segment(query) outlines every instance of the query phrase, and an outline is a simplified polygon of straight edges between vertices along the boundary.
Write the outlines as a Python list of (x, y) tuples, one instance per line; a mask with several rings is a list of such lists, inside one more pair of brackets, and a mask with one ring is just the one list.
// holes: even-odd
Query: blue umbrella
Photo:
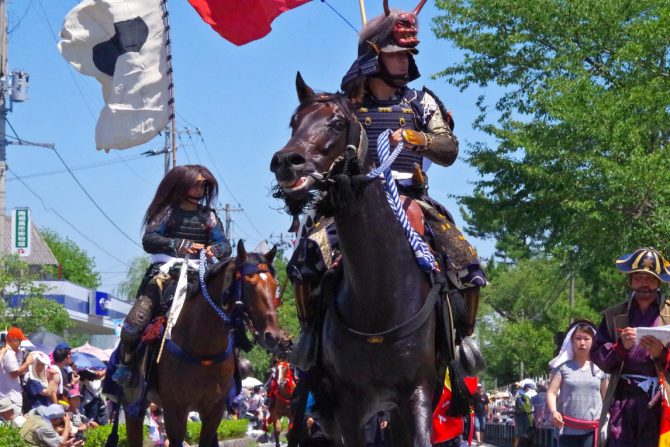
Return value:
[(34, 332), (28, 336), (29, 340), (35, 345), (36, 349), (48, 354), (52, 352), (56, 346), (62, 343), (65, 343), (65, 339), (53, 333), (44, 331)]
[(102, 360), (91, 354), (82, 352), (72, 352), (72, 359), (75, 366), (77, 370), (101, 370), (106, 369), (106, 366)]

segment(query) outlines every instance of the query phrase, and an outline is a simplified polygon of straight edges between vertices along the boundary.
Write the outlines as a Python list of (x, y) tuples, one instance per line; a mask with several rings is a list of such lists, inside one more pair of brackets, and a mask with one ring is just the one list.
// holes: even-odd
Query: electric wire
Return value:
[[(252, 236), (248, 233), (241, 227), (233, 222), (233, 224), (234, 228), (248, 238), (249, 241), (255, 242), (254, 237)], [(261, 238), (262, 241), (265, 238)]]
[(244, 207), (234, 194), (232, 192), (228, 186), (220, 172), (218, 170), (217, 165), (212, 156), (201, 130), (195, 126), (196, 134), (200, 136), (201, 141), (212, 163), (213, 168), (220, 179), (225, 188), (233, 199), (241, 209), (242, 213), (245, 217), (254, 231), (259, 235), (261, 239), (265, 239), (265, 237), (261, 231), (257, 228), (248, 215)]
[(7, 35), (10, 35), (17, 30), (26, 16), (32, 6), (33, 0), (30, 0), (23, 13), (20, 17), (17, 22), (12, 28), (7, 30)]
[(81, 183), (69, 167), (58, 151), (54, 148), (54, 152), (65, 167), (68, 171), (71, 176), (80, 188), (88, 198), (91, 202), (110, 223), (115, 228), (127, 239), (136, 246), (141, 248), (139, 244), (116, 224), (102, 208), (98, 204)]
[(325, 0), (321, 0), (321, 2), (325, 4), (327, 6), (345, 22), (345, 23), (349, 25), (356, 34), (359, 32), (345, 17), (331, 5)]
[[(116, 156), (121, 160), (126, 168), (133, 174), (145, 183), (153, 186), (153, 182), (150, 181), (138, 173), (127, 163), (128, 159), (124, 159), (118, 152), (119, 151), (115, 151)], [(141, 156), (136, 157), (141, 159)]]
[[(90, 116), (95, 123), (96, 120), (96, 116), (85, 94), (73, 72), (74, 68), (67, 62), (68, 67), (67, 72), (74, 84), (88, 111)], [(38, 0), (42, 14), (42, 18), (52, 37), (57, 44), (59, 40), (55, 32), (48, 19), (48, 17), (41, 0)], [(151, 182), (137, 172), (126, 163), (124, 164), (130, 172), (144, 182), (152, 186), (154, 182)], [(118, 152), (116, 152), (117, 156), (121, 158)]]
[[(116, 164), (130, 160), (134, 160), (139, 159), (144, 157), (139, 155), (128, 159), (123, 159), (116, 161), (112, 160), (101, 162), (92, 163), (84, 165), (80, 165), (75, 167), (71, 167), (72, 171), (86, 170)], [(22, 175), (22, 179), (34, 178), (55, 175), (60, 174), (67, 173), (67, 170), (63, 169), (59, 169), (61, 170), (56, 170), (40, 172), (31, 174), (26, 174)]]
[[(77, 89), (80, 95), (84, 101), (84, 104), (93, 120), (95, 121), (95, 115), (90, 105), (87, 100), (81, 87), (73, 75), (72, 70), (68, 69), (67, 71), (70, 77), (74, 82)], [(57, 36), (54, 30), (48, 20), (48, 17), (45, 10), (41, 0), (38, 0), (42, 14), (43, 19), (55, 42), (59, 42)]]
[[(59, 159), (75, 182), (80, 188), (91, 202), (98, 210), (110, 223), (116, 229), (133, 244), (138, 247), (141, 246), (116, 224), (106, 212), (99, 205), (82, 184), (54, 146), (53, 151)], [(22, 141), (18, 134), (9, 120), (5, 120), (9, 125), (15, 136), (20, 141)]]
[[(266, 238), (253, 223), (246, 212), (244, 207), (228, 186), (223, 176), (218, 169), (217, 164), (214, 159), (205, 140), (201, 130), (186, 119), (184, 116), (177, 112), (178, 117), (185, 122), (189, 126), (194, 129), (196, 134), (200, 137), (201, 142), (212, 164), (214, 171), (220, 180), (225, 189), (239, 208), (251, 226), (261, 238), (262, 240)], [(223, 208), (220, 203), (218, 207)]]
[(116, 256), (102, 247), (92, 239), (86, 235), (67, 219), (63, 216), (55, 209), (47, 205), (44, 199), (38, 194), (15, 172), (9, 168), (7, 168), (7, 172), (9, 172), (31, 193), (40, 201), (45, 210), (53, 213), (82, 237), (98, 249), (123, 265), (130, 267), (130, 264)]

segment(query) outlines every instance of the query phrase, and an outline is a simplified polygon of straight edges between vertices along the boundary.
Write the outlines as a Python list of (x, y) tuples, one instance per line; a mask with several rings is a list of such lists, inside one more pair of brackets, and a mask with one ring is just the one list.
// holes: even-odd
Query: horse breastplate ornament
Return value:
[[(365, 101), (362, 106), (357, 109), (356, 115), (368, 135), (368, 148), (376, 166), (380, 165), (377, 147), (377, 139), (381, 133), (387, 129), (394, 131), (399, 128), (414, 130), (419, 130), (415, 113), (408, 101), (404, 99), (399, 101)], [(422, 166), (423, 157), (414, 151), (403, 149), (392, 164), (391, 169), (398, 172), (412, 173), (414, 162)]]
[(169, 237), (171, 237), (190, 240), (196, 243), (201, 243), (207, 245), (210, 243), (210, 232), (207, 226), (202, 212), (185, 212), (181, 210), (177, 210), (168, 229)]

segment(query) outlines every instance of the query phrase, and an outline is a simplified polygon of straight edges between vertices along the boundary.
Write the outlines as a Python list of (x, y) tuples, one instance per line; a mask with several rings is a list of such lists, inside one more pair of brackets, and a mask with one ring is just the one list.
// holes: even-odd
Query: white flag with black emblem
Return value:
[(65, 59), (83, 74), (95, 77), (101, 83), (105, 103), (98, 120), (95, 133), (97, 149), (125, 149), (145, 143), (154, 137), (167, 125), (169, 117), (169, 85), (167, 55), (161, 5), (161, 0), (84, 0), (68, 13), (65, 19), (58, 48)]

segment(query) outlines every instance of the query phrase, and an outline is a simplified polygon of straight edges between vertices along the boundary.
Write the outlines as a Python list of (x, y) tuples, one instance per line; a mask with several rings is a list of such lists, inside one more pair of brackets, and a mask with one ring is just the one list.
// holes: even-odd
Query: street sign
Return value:
[(109, 293), (95, 290), (92, 290), (89, 296), (89, 315), (105, 316), (109, 316), (109, 310), (111, 303), (111, 297)]
[(31, 240), (30, 217), (30, 213), (28, 208), (14, 208), (12, 212), (11, 253), (21, 256), (29, 256), (31, 252)]

